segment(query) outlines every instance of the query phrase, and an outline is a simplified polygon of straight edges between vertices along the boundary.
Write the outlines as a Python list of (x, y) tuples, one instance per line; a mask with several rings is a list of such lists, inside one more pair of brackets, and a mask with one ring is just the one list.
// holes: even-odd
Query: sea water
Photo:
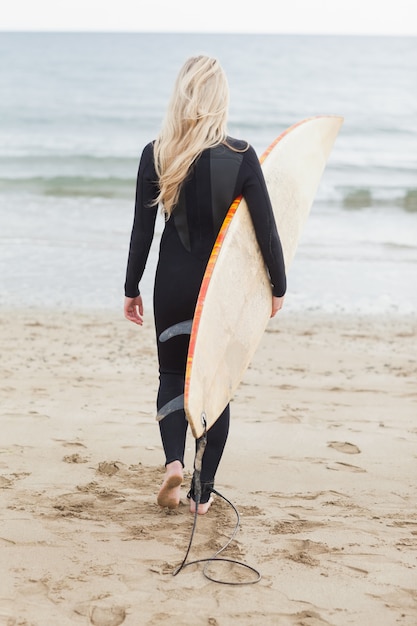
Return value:
[[(177, 71), (188, 56), (201, 53), (217, 56), (227, 72), (231, 94), (229, 134), (249, 141), (260, 155), (276, 136), (298, 120), (321, 114), (340, 114), (346, 119), (332, 152), (288, 278), (287, 310), (368, 313), (417, 313), (417, 38), (194, 34), (0, 33), (0, 306), (77, 308), (122, 310), (125, 267), (133, 214), (136, 173), (142, 147), (158, 133)], [(153, 277), (163, 219), (158, 219), (155, 239), (141, 286), (147, 309), (151, 309)]]

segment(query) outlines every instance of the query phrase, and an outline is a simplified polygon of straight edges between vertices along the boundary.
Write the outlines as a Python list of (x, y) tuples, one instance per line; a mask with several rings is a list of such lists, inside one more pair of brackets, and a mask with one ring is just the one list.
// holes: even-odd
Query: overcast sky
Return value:
[(417, 35), (416, 0), (285, 0), (211, 0), (203, 2), (196, 0), (11, 0), (3, 3), (0, 15), (0, 30), (65, 30), (178, 32), (252, 32), (338, 34), (368, 34)]

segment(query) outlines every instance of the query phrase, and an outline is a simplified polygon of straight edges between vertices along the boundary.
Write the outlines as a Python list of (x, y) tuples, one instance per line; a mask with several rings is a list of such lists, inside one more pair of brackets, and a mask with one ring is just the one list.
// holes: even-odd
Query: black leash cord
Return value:
[[(220, 497), (232, 507), (236, 515), (236, 524), (231, 536), (228, 540), (225, 545), (220, 548), (212, 557), (186, 562), (190, 551), (197, 523), (199, 496), (196, 500), (196, 510), (194, 514), (194, 520), (189, 543), (185, 556), (181, 564), (174, 570), (173, 575), (176, 576), (181, 570), (190, 565), (201, 563), (206, 563), (202, 571), (204, 576), (209, 580), (216, 583), (239, 586), (237, 585), (244, 585), (255, 584), (261, 580), (261, 575), (259, 571), (253, 567), (237, 560), (225, 558), (218, 558), (218, 556), (227, 548), (234, 538), (239, 528), (240, 522), (240, 517), (238, 511), (231, 501), (214, 489), (211, 492)], [(228, 562), (244, 568), (254, 573), (256, 577), (252, 580), (243, 582), (230, 581), (218, 579), (208, 574), (207, 570), (213, 562)]]
[[(202, 460), (207, 442), (206, 415), (202, 413), (201, 418), (204, 429), (203, 435), (197, 441), (197, 448), (194, 461), (194, 472), (193, 476), (194, 494), (196, 506), (191, 534), (187, 550), (184, 558), (181, 564), (173, 571), (174, 577), (184, 568), (197, 563), (206, 563), (203, 569), (203, 574), (209, 581), (231, 585), (244, 585), (257, 583), (261, 578), (260, 572), (253, 567), (233, 559), (223, 558), (217, 558), (229, 545), (234, 538), (239, 528), (240, 522), (240, 518), (239, 513), (231, 501), (214, 489), (212, 489), (212, 493), (214, 493), (220, 497), (232, 507), (236, 515), (236, 524), (231, 536), (223, 547), (222, 547), (210, 558), (195, 560), (187, 563), (187, 559), (192, 545), (196, 527), (198, 515), (198, 507), (200, 503), (201, 495), (201, 476)], [(207, 573), (207, 570), (212, 563), (217, 561), (231, 563), (247, 569), (253, 572), (256, 577), (254, 580), (242, 582), (228, 581), (217, 579)]]

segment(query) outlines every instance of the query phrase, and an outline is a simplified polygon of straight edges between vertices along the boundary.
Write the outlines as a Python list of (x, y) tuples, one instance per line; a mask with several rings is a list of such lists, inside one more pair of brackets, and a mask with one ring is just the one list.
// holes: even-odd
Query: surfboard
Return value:
[[(232, 398), (259, 344), (271, 314), (272, 294), (267, 271), (257, 241), (247, 205), (243, 198), (237, 198), (230, 207), (214, 245), (201, 286), (192, 325), (186, 371), (184, 395), (184, 409), (194, 437), (198, 439), (213, 425)], [(340, 116), (315, 116), (295, 124), (285, 131), (269, 146), (260, 159), (279, 232), (287, 271), (294, 256), (303, 226), (309, 213), (328, 158), (343, 121)]]

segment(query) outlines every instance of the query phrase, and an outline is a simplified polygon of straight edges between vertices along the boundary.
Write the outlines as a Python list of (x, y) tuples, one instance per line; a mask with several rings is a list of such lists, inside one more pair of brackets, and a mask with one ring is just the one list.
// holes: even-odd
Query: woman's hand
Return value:
[(284, 296), (280, 297), (277, 297), (273, 296), (272, 299), (272, 305), (271, 318), (275, 316), (278, 311), (283, 307), (284, 300)]
[(124, 316), (129, 320), (139, 325), (143, 325), (143, 305), (142, 298), (140, 295), (134, 298), (125, 297), (124, 306)]

